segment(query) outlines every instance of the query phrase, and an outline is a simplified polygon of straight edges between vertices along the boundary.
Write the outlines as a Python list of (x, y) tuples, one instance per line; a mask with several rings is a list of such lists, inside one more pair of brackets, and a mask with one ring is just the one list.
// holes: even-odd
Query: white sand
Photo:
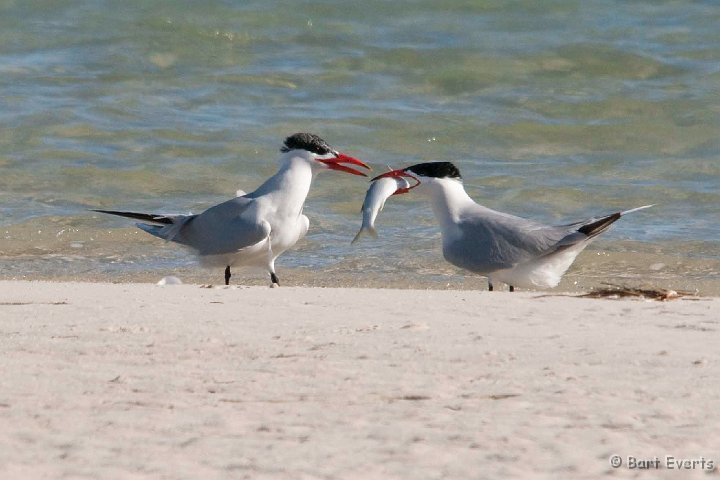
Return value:
[[(720, 299), (680, 300), (665, 303), (633, 300), (589, 300), (527, 293), (293, 288), (202, 288), (194, 286), (0, 282), (0, 338), (3, 359), (0, 380), (0, 479), (70, 478), (117, 479), (223, 479), (227, 478), (356, 479), (596, 478), (607, 475), (623, 478), (708, 478), (699, 465), (691, 472), (665, 468), (665, 456), (720, 462)], [(651, 472), (609, 467), (611, 454), (659, 460), (662, 468)]]

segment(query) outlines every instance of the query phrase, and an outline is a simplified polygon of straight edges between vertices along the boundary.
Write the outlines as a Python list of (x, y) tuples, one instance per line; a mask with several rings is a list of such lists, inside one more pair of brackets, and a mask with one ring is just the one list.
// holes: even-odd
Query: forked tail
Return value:
[(351, 242), (351, 244), (354, 244), (362, 235), (362, 234), (366, 232), (370, 234), (373, 238), (377, 239), (378, 235), (375, 228), (371, 227), (365, 227), (363, 226), (358, 232), (355, 236)]

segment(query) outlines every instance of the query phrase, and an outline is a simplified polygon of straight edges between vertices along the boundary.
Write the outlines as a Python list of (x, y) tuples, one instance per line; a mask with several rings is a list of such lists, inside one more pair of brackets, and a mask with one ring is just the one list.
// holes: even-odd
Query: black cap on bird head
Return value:
[(405, 171), (409, 171), (419, 176), (439, 178), (451, 178), (460, 179), (462, 178), (459, 170), (452, 162), (429, 162), (427, 163), (422, 163), (410, 166), (404, 169)]
[(320, 164), (331, 170), (336, 170), (360, 176), (367, 176), (365, 173), (349, 167), (348, 164), (360, 166), (369, 170), (371, 169), (367, 164), (353, 157), (339, 152), (334, 149), (324, 140), (315, 134), (307, 133), (295, 133), (285, 139), (284, 144), (281, 148), (281, 152), (289, 152), (295, 150), (302, 150), (315, 154), (314, 161)]
[(293, 150), (305, 150), (320, 155), (324, 155), (335, 152), (329, 145), (327, 142), (317, 135), (309, 133), (295, 133), (285, 139), (284, 144), (281, 148), (281, 152), (287, 152)]
[(461, 181), (462, 179), (459, 169), (453, 164), (449, 162), (428, 162), (414, 165), (401, 169), (392, 170), (384, 173), (372, 179), (374, 181), (383, 178), (399, 178), (406, 177), (414, 180), (415, 184), (409, 187), (399, 188), (392, 194), (394, 195), (407, 193), (411, 190), (419, 186), (422, 182), (419, 177), (434, 178), (449, 178)]

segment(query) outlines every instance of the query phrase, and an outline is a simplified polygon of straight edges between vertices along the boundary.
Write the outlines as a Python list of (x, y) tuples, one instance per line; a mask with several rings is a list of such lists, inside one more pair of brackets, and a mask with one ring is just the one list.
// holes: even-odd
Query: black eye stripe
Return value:
[(455, 165), (450, 162), (430, 162), (418, 164), (405, 168), (405, 170), (410, 171), (420, 176), (440, 178), (455, 178), (462, 179), (459, 169)]
[(297, 149), (304, 150), (320, 155), (325, 155), (329, 153), (337, 154), (323, 139), (316, 135), (309, 133), (296, 133), (286, 138), (283, 146), (281, 149), (282, 152), (286, 152)]

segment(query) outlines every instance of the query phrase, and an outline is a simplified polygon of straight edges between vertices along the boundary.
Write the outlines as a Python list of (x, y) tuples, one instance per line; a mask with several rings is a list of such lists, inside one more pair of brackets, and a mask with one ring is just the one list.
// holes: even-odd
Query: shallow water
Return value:
[[(135, 230), (131, 222), (91, 213), (88, 208), (196, 212), (233, 195), (238, 188), (250, 191), (274, 171), (282, 138), (297, 131), (315, 131), (340, 150), (367, 161), (377, 170), (431, 160), (453, 160), (461, 169), (470, 195), (489, 207), (557, 224), (650, 203), (658, 206), (623, 219), (580, 256), (560, 287), (584, 290), (607, 280), (720, 293), (720, 19), (720, 8), (713, 2), (514, 1), (420, 1), (409, 3), (299, 2), (290, 10), (284, 2), (211, 3), (127, 1), (119, 8), (103, 1), (1, 2), (0, 7), (0, 278), (153, 281), (169, 273), (200, 283), (220, 282), (222, 273), (198, 269), (189, 253)], [(285, 284), (484, 288), (484, 279), (467, 277), (441, 260), (438, 229), (426, 204), (411, 195), (390, 199), (378, 220), (379, 239), (349, 244), (361, 222), (359, 210), (368, 183), (359, 178), (329, 172), (318, 177), (305, 207), (312, 224), (307, 237), (276, 263)], [(265, 274), (237, 271), (236, 281), (265, 284)]]

